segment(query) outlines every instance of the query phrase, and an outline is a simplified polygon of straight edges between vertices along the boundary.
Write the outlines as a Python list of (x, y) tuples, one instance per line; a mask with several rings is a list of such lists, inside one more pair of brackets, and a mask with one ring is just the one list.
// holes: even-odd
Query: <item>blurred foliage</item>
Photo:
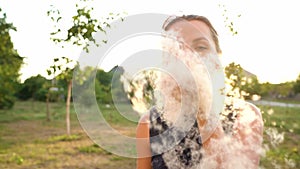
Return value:
[(243, 81), (245, 81), (244, 76), (245, 78), (245, 75), (243, 71), (243, 68), (239, 65), (241, 64), (237, 64), (233, 62), (231, 63), (227, 66), (225, 68), (225, 74), (228, 79), (231, 79), (230, 85), (234, 88), (233, 89), (237, 88), (241, 88), (243, 84)]
[(38, 75), (29, 78), (25, 80), (23, 84), (21, 85), (20, 89), (17, 94), (17, 97), (22, 100), (27, 100), (31, 98), (35, 100), (41, 101), (45, 101), (46, 99), (46, 94), (48, 89), (45, 89), (44, 87), (45, 85), (50, 86), (50, 84), (51, 82), (44, 77), (40, 75)]
[(293, 86), (293, 89), (295, 93), (300, 93), (300, 74), (299, 74), (297, 79), (296, 80), (296, 81)]
[[(89, 48), (91, 42), (97, 46), (99, 46), (99, 44), (94, 37), (94, 33), (101, 32), (106, 33), (106, 29), (111, 27), (110, 22), (119, 17), (123, 21), (124, 19), (120, 13), (116, 14), (110, 12), (107, 17), (101, 18), (96, 17), (92, 16), (94, 8), (87, 4), (87, 0), (79, 0), (76, 4), (76, 15), (72, 16), (72, 24), (65, 32), (62, 28), (62, 18), (61, 13), (59, 9), (57, 9), (52, 5), (50, 10), (47, 11), (47, 15), (49, 16), (51, 20), (54, 24), (54, 30), (51, 34), (51, 39), (53, 42), (61, 44), (63, 48), (65, 42), (78, 46), (82, 47), (86, 52), (89, 52), (88, 46)], [(107, 39), (102, 39), (101, 43), (107, 43)]]
[(240, 92), (243, 92), (243, 95), (245, 99), (251, 99), (251, 96), (255, 95), (259, 95), (266, 98), (272, 98), (276, 99), (287, 98), (293, 98), (297, 92), (297, 88), (298, 89), (300, 93), (300, 74), (297, 80), (295, 81), (286, 82), (278, 84), (272, 84), (268, 82), (262, 83), (260, 83), (255, 75), (251, 75), (251, 72), (250, 74), (242, 68), (240, 64), (237, 64), (233, 62), (229, 64), (229, 65), (225, 67), (225, 72), (226, 76), (229, 80), (229, 84), (232, 86), (233, 90), (238, 88)]
[(12, 23), (7, 23), (6, 20), (6, 14), (2, 12), (2, 10), (0, 7), (0, 66), (0, 87), (0, 109), (9, 108), (10, 108), (14, 105), (15, 99), (14, 94), (16, 93), (18, 85), (19, 71), (23, 62), (23, 58), (19, 56), (17, 52), (14, 48), (13, 43), (10, 36), (10, 31), (16, 31), (16, 29), (13, 25)]
[(110, 93), (110, 88), (111, 90), (110, 86), (106, 86), (102, 84), (97, 80), (96, 82), (95, 80), (95, 87), (96, 95), (96, 99), (99, 103), (103, 103), (108, 104), (112, 103), (112, 97)]
[(128, 102), (127, 94), (126, 93), (124, 89), (123, 83), (121, 81), (121, 76), (123, 75), (124, 71), (122, 67), (116, 66), (106, 73), (104, 70), (98, 69), (96, 74), (96, 78), (97, 80), (95, 84), (96, 96), (97, 101), (100, 103), (110, 104), (114, 101), (118, 103), (123, 103)]
[(157, 101), (156, 99), (157, 99), (154, 94), (157, 83), (158, 76), (158, 72), (155, 70), (143, 70), (133, 77), (129, 74), (125, 74), (123, 75), (121, 80), (124, 85), (127, 96), (132, 104), (134, 109), (139, 112), (141, 113), (145, 113), (145, 111), (149, 109), (151, 106), (156, 105)]
[(96, 78), (99, 82), (101, 84), (104, 86), (108, 86), (106, 87), (110, 86), (112, 78), (114, 72), (113, 71), (118, 67), (113, 68), (109, 73), (108, 71), (108, 73), (101, 69), (98, 69), (96, 74)]
[(234, 20), (241, 17), (241, 14), (235, 14), (234, 16), (230, 15), (225, 4), (219, 4), (219, 7), (222, 11), (222, 15), (224, 19), (224, 23), (226, 28), (228, 28), (228, 29), (232, 35), (233, 36), (237, 35), (238, 34), (238, 30), (237, 30), (236, 26), (233, 21)]
[[(47, 70), (48, 74), (49, 75), (53, 75), (55, 78), (56, 79), (65, 81), (67, 84), (67, 89), (66, 108), (66, 121), (67, 131), (67, 135), (71, 135), (70, 130), (70, 108), (71, 96), (72, 80), (73, 76), (73, 72), (75, 68), (78, 64), (76, 63), (72, 60), (66, 57), (61, 57), (59, 58), (55, 58), (54, 60), (54, 64)], [(59, 73), (57, 76), (57, 72)]]
[(295, 95), (295, 93), (293, 89), (295, 82), (291, 81), (292, 82), (288, 82), (277, 84), (272, 84), (268, 82), (262, 83), (260, 84), (261, 88), (260, 95), (267, 98), (273, 98), (277, 99), (286, 98), (293, 98)]
[[(76, 62), (66, 57), (61, 57), (59, 58), (54, 58), (53, 61), (53, 65), (50, 66), (47, 70), (47, 72), (49, 76), (53, 76), (52, 82), (50, 86), (44, 86), (48, 91), (50, 101), (64, 100), (65, 102), (65, 97), (70, 97), (71, 99), (71, 93), (68, 93), (72, 85), (73, 74), (74, 70), (78, 66)], [(60, 98), (59, 97), (64, 97), (62, 98), (64, 99)]]
[(64, 80), (68, 81), (72, 80), (74, 67), (76, 66), (76, 63), (72, 60), (66, 57), (58, 57), (53, 59), (54, 62), (47, 71), (48, 75), (54, 76), (56, 79), (60, 80)]
[(253, 95), (260, 95), (261, 87), (258, 80), (256, 76), (251, 74), (248, 71), (248, 75), (246, 72), (241, 66), (240, 64), (237, 64), (233, 62), (226, 66), (225, 69), (225, 73), (226, 77), (229, 81), (230, 86), (231, 86), (233, 91), (236, 90), (237, 90), (241, 93), (238, 93), (246, 99), (250, 99)]
[[(54, 31), (50, 35), (50, 39), (57, 44), (60, 44), (63, 49), (65, 44), (71, 44), (80, 47), (87, 52), (89, 52), (89, 47), (91, 43), (94, 45), (99, 46), (99, 44), (94, 37), (94, 33), (101, 32), (106, 33), (105, 29), (110, 28), (109, 22), (116, 17), (121, 15), (119, 14), (115, 15), (111, 13), (105, 18), (101, 18), (99, 21), (97, 17), (92, 16), (92, 11), (95, 9), (90, 5), (87, 4), (88, 0), (81, 0), (76, 2), (76, 15), (72, 16), (72, 25), (66, 30), (61, 29), (67, 25), (61, 22), (62, 18), (60, 11), (53, 6), (52, 7), (47, 13), (51, 20), (54, 25)], [(63, 80), (67, 82), (66, 116), (67, 130), (67, 134), (70, 135), (70, 124), (69, 113), (71, 98), (71, 93), (73, 72), (75, 68), (80, 66), (77, 62), (74, 66), (69, 66), (69, 64), (74, 62), (66, 57), (54, 58), (54, 64), (48, 70), (48, 75), (52, 75), (59, 79)], [(84, 85), (85, 77), (90, 77), (90, 71), (82, 71), (78, 68), (80, 75), (75, 76), (75, 85)], [(89, 91), (85, 92), (81, 94), (89, 96), (93, 94)], [(97, 88), (100, 90), (106, 90), (106, 87), (100, 86)], [(107, 43), (107, 39), (102, 39), (102, 43)], [(88, 73), (87, 76), (81, 76), (81, 73)], [(56, 73), (60, 73), (57, 76)], [(106, 100), (109, 98), (105, 98)]]
[[(55, 76), (52, 80), (48, 80), (40, 75), (34, 76), (27, 79), (23, 83), (19, 84), (19, 90), (16, 95), (18, 99), (23, 100), (27, 100), (32, 99), (36, 101), (45, 101), (48, 96), (50, 102), (65, 101), (65, 97), (67, 96), (67, 87), (69, 82), (73, 80), (81, 85), (85, 85), (86, 82), (91, 80), (92, 76), (95, 71), (94, 68), (88, 68), (89, 70), (81, 70), (70, 67), (64, 69), (67, 71), (60, 71), (67, 66), (66, 62), (73, 62), (70, 66), (75, 64), (73, 61), (61, 61), (66, 58), (57, 58), (53, 65), (47, 70), (50, 75)], [(123, 68), (116, 66), (107, 72), (101, 69), (97, 69), (94, 81), (95, 81), (95, 88), (96, 100), (100, 103), (109, 104), (113, 103), (112, 95), (115, 95), (114, 99), (119, 103), (128, 103), (127, 93), (124, 90), (123, 83), (119, 80), (123, 74)], [(74, 69), (76, 69), (76, 75), (74, 80), (73, 78), (73, 73)]]

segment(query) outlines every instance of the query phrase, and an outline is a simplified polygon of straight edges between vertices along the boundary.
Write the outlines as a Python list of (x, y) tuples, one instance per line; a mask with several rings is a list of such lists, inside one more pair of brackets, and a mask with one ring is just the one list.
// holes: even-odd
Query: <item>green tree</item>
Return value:
[[(62, 29), (65, 27), (65, 23), (62, 22), (63, 18), (61, 15), (60, 10), (51, 5), (51, 9), (47, 11), (47, 14), (53, 23), (54, 30), (50, 34), (50, 39), (57, 44), (61, 45), (62, 49), (67, 44), (71, 44), (81, 48), (87, 52), (89, 52), (90, 41), (97, 46), (99, 46), (99, 43), (107, 43), (107, 39), (102, 39), (102, 42), (97, 42), (95, 38), (94, 39), (94, 34), (99, 32), (106, 33), (106, 30), (110, 28), (110, 22), (116, 19), (121, 19), (123, 22), (124, 18), (123, 15), (127, 13), (124, 12), (115, 14), (111, 13), (104, 17), (96, 17), (92, 15), (94, 8), (88, 5), (87, 0), (77, 0), (76, 5), (76, 14), (71, 17), (72, 25), (66, 29)], [(111, 79), (111, 75), (106, 73), (101, 69), (97, 74), (98, 81), (105, 86), (109, 86)], [(89, 72), (88, 70), (84, 72)]]
[(112, 103), (112, 99), (110, 91), (111, 91), (111, 82), (113, 74), (109, 72), (105, 72), (104, 70), (100, 69), (98, 69), (96, 73), (95, 90), (96, 94), (96, 98), (98, 102), (108, 104), (108, 103)]
[(34, 99), (35, 100), (45, 101), (46, 95), (41, 93), (43, 93), (43, 87), (45, 83), (49, 83), (49, 81), (47, 79), (40, 75), (38, 75), (29, 78), (25, 80), (23, 84), (21, 84), (21, 88), (17, 94), (18, 98), (22, 100), (27, 100), (30, 98)]
[(23, 58), (19, 56), (17, 52), (14, 48), (13, 43), (10, 36), (10, 31), (16, 31), (16, 29), (13, 25), (12, 23), (7, 23), (6, 20), (6, 14), (2, 13), (2, 9), (0, 7), (0, 66), (0, 109), (9, 108), (13, 106), (15, 101), (15, 97), (14, 96), (17, 90), (18, 85), (19, 71), (21, 66), (23, 62)]
[(107, 104), (112, 103), (112, 98), (110, 92), (110, 85), (104, 86), (106, 85), (101, 84), (97, 79), (95, 82), (95, 86), (96, 98), (99, 103), (104, 104), (102, 103)]
[(262, 83), (261, 86), (261, 90), (260, 95), (264, 97), (270, 96), (271, 95), (274, 88), (274, 84), (268, 83), (270, 82), (264, 82), (266, 83)]
[(99, 82), (101, 84), (108, 87), (111, 85), (111, 82), (113, 74), (114, 73), (106, 72), (103, 70), (102, 69), (98, 69), (96, 74), (96, 78)]
[(66, 81), (67, 85), (67, 90), (66, 109), (66, 118), (67, 134), (70, 135), (70, 109), (71, 95), (72, 83), (73, 71), (75, 67), (76, 64), (71, 60), (66, 57), (63, 57), (59, 58), (55, 58), (54, 60), (54, 64), (47, 70), (48, 74), (48, 75), (52, 75), (55, 76), (56, 79), (58, 79)]
[(286, 98), (292, 95), (293, 93), (293, 89), (294, 83), (292, 82), (284, 82), (286, 83), (281, 83), (276, 85), (276, 90), (281, 98)]
[(260, 85), (261, 87), (261, 96), (265, 97), (278, 98), (284, 98), (291, 97), (296, 93), (295, 90), (295, 84), (297, 84), (293, 81), (291, 82), (286, 82), (278, 84), (272, 84), (268, 82), (264, 83)]
[(229, 79), (229, 83), (232, 87), (232, 90), (235, 90), (239, 92), (240, 96), (246, 99), (250, 99), (252, 95), (256, 94), (259, 95), (261, 94), (261, 86), (256, 76), (247, 76), (245, 72), (246, 72), (241, 66), (240, 64), (237, 64), (233, 62), (226, 66), (225, 69), (225, 74), (227, 79)]
[(246, 79), (245, 80), (245, 75), (243, 71), (243, 68), (239, 65), (241, 64), (237, 64), (233, 62), (226, 66), (225, 69), (225, 74), (228, 79), (230, 79), (230, 84), (233, 88), (233, 90), (236, 89), (241, 89), (244, 84)]
[[(44, 83), (42, 87), (38, 92), (41, 97), (42, 95), (44, 99), (45, 97), (46, 105), (46, 117), (47, 121), (51, 121), (50, 104), (50, 102), (57, 101), (59, 96), (61, 93), (58, 87), (57, 87), (51, 83)], [(53, 78), (52, 81), (53, 83)]]
[[(54, 5), (47, 13), (50, 18), (54, 24), (54, 31), (50, 35), (50, 39), (57, 44), (60, 44), (63, 48), (65, 44), (71, 44), (80, 47), (87, 52), (89, 52), (89, 48), (90, 42), (94, 43), (97, 46), (99, 46), (99, 43), (106, 43), (108, 39), (103, 39), (102, 42), (98, 42), (94, 39), (93, 35), (97, 32), (101, 32), (105, 33), (105, 28), (110, 26), (109, 22), (115, 18), (120, 16), (120, 14), (115, 15), (112, 13), (109, 14), (109, 16), (99, 20), (92, 16), (91, 14), (94, 8), (87, 5), (85, 0), (79, 0), (80, 3), (76, 3), (76, 14), (71, 19), (73, 23), (65, 32), (62, 28), (64, 26), (58, 26), (61, 24), (62, 17), (59, 9), (55, 9)], [(48, 74), (52, 74), (58, 70), (61, 71), (60, 78), (67, 80), (67, 86), (68, 91), (66, 103), (66, 112), (67, 134), (70, 134), (70, 128), (69, 109), (71, 96), (72, 78), (72, 74), (73, 70), (69, 67), (62, 68), (64, 65), (54, 65), (49, 69)], [(67, 62), (72, 61), (69, 59), (64, 57), (57, 60), (63, 60)], [(57, 63), (59, 61), (54, 61)]]
[(294, 84), (293, 89), (295, 93), (300, 93), (300, 74), (299, 74), (298, 78), (297, 78), (295, 83)]
[(114, 101), (118, 103), (128, 103), (129, 101), (127, 95), (127, 94), (124, 89), (123, 82), (122, 84), (121, 78), (124, 72), (123, 68), (119, 66), (114, 66), (110, 71), (106, 72), (102, 69), (98, 69), (96, 75), (95, 87), (96, 95), (96, 99), (101, 103), (107, 103), (105, 104), (111, 103)]
[(110, 28), (110, 22), (116, 18), (120, 18), (123, 22), (124, 19), (121, 13), (113, 14), (115, 13), (109, 13), (106, 17), (99, 19), (94, 18), (91, 14), (94, 8), (89, 6), (85, 3), (87, 0), (80, 0), (76, 5), (76, 14), (72, 18), (73, 25), (65, 31), (59, 25), (65, 23), (61, 23), (62, 17), (58, 8), (57, 10), (54, 6), (46, 13), (50, 18), (54, 24), (54, 30), (51, 34), (51, 40), (56, 43), (64, 47), (65, 42), (71, 44), (82, 47), (87, 53), (89, 50), (88, 48), (90, 45), (89, 41), (98, 46), (99, 46), (99, 43), (107, 43), (107, 39), (103, 39), (101, 42), (97, 42), (93, 35), (97, 32), (101, 32), (106, 33), (106, 28)]
[(242, 87), (242, 91), (243, 90), (249, 94), (248, 98), (247, 99), (251, 97), (251, 96), (256, 94), (257, 95), (261, 95), (261, 85), (258, 80), (256, 76), (252, 76), (254, 77), (246, 77), (246, 79), (245, 83)]
[(117, 102), (118, 103), (130, 103), (129, 99), (126, 92), (124, 88), (124, 85), (122, 81), (122, 77), (124, 73), (125, 70), (120, 66), (116, 66), (108, 72), (111, 74), (112, 78), (111, 92), (113, 97), (113, 101)]

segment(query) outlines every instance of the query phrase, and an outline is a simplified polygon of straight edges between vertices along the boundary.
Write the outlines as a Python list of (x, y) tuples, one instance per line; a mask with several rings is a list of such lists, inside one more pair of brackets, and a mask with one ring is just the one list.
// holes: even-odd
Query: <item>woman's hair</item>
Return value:
[(175, 23), (179, 21), (188, 21), (197, 20), (203, 22), (209, 27), (211, 34), (212, 37), (215, 44), (217, 53), (220, 54), (222, 53), (222, 51), (219, 44), (218, 35), (217, 31), (214, 28), (211, 23), (207, 18), (203, 16), (193, 15), (184, 15), (182, 16), (177, 17), (170, 19), (170, 18), (166, 20), (163, 26), (163, 28), (165, 31), (169, 30), (171, 26)]

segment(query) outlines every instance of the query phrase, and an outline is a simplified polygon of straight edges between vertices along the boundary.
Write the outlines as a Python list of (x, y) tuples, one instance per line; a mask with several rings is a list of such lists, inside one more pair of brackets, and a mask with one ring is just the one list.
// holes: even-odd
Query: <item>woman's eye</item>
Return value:
[(196, 51), (203, 51), (207, 49), (207, 47), (203, 46), (198, 46), (194, 48)]

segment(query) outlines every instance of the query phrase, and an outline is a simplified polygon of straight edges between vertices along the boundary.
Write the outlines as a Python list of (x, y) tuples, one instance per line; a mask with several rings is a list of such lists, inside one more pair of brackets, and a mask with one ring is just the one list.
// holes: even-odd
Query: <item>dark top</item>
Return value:
[(152, 154), (151, 164), (153, 169), (185, 169), (196, 168), (196, 166), (199, 166), (202, 156), (202, 154), (200, 150), (202, 146), (202, 142), (198, 128), (197, 120), (194, 121), (194, 125), (191, 126), (190, 130), (183, 132), (181, 128), (172, 127), (172, 124), (164, 119), (162, 115), (163, 113), (159, 111), (155, 108), (150, 109), (150, 146)]
[[(151, 164), (153, 169), (189, 169), (196, 168), (200, 165), (203, 155), (200, 151), (202, 147), (202, 141), (198, 127), (196, 117), (193, 124), (189, 130), (184, 132), (182, 129), (174, 127), (171, 123), (164, 119), (162, 111), (158, 111), (154, 106), (150, 111), (150, 146), (152, 154)], [(225, 134), (232, 135), (237, 132), (234, 126), (236, 122), (237, 118), (242, 111), (242, 107), (234, 107), (232, 102), (225, 104), (225, 108), (223, 110), (220, 114), (220, 118), (223, 130)]]

